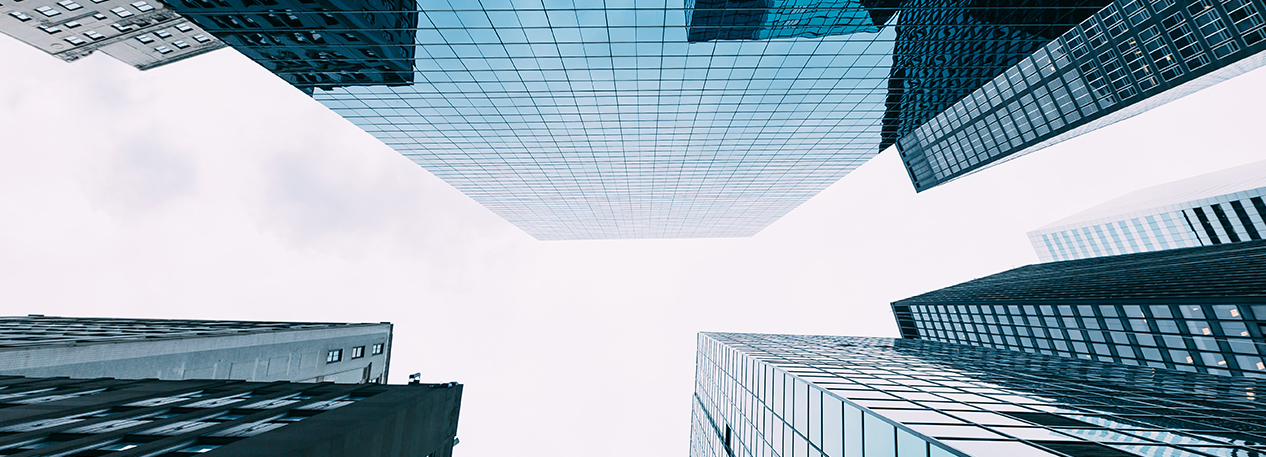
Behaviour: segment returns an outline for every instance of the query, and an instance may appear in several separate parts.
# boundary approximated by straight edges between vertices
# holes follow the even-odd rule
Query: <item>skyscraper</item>
[[[308,457],[448,457],[452,455],[463,387],[458,383],[395,385],[376,385],[264,383],[216,380],[184,381],[0,377],[0,455],[39,456],[152,456],[179,457],[205,455],[214,457],[279,456]]]
[[[1131,193],[1047,225],[1028,234],[1035,250],[1042,261],[1077,259],[1120,254],[1258,240],[1266,230],[1266,161],[1264,161],[1161,185]]]
[[[1039,3],[995,0],[703,0],[680,4],[635,2],[529,7],[493,2],[280,0],[181,0],[169,6],[537,239],[737,237],[755,234],[890,145],[896,144],[918,191],[992,164],[1116,121],[1263,64],[1263,0],[1201,0],[1180,6],[1171,0],[1064,0]]]
[[[1263,4],[1250,0],[1175,2],[1171,0],[1117,0],[1038,49],[923,124],[900,136],[896,143],[917,190],[922,191],[1003,160],[1050,145],[1121,120],[1266,64],[1266,22],[1260,14]]]
[[[1233,376],[1264,377],[1266,369],[1262,356],[1266,348],[1262,327],[1266,322],[1266,240],[1029,265],[899,301],[891,305],[903,337],[1167,369]]]
[[[1266,409],[1259,404],[1255,394],[1266,386],[1262,381],[1123,365],[922,340],[820,336],[703,333],[699,336],[690,457],[771,456],[855,457],[894,456],[1156,457],[1169,456],[1256,456],[1266,441]]]
[[[0,317],[0,375],[63,376],[78,378],[110,377],[124,379],[153,378],[168,380],[193,379],[230,379],[255,381],[342,382],[368,382],[385,383],[389,365],[392,325],[388,323],[319,323],[89,318],[77,318],[31,315],[24,317]]]
[[[224,47],[224,43],[174,12],[159,0],[92,0],[81,3],[77,0],[18,0],[0,4],[0,31],[63,60],[72,61],[88,55],[98,50],[125,63],[144,70],[192,57]]]
[[[331,90],[337,87],[383,85],[388,86],[407,85],[414,82],[415,36],[418,25],[416,2],[400,0],[249,0],[231,3],[221,0],[181,0],[171,2],[172,8],[289,83],[310,95],[315,88]]]

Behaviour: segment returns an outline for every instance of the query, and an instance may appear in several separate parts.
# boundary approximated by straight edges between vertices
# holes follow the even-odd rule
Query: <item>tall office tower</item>
[[[181,17],[157,0],[7,0],[0,3],[0,31],[66,61],[76,60],[98,50],[130,65],[145,70],[205,53],[223,47],[224,43]]]
[[[415,38],[418,22],[416,2],[404,0],[246,0],[232,3],[222,0],[171,0],[170,7],[297,88],[309,94],[316,88],[331,90],[338,87],[383,85],[387,87],[414,83]]]
[[[1035,250],[1042,261],[1065,260],[1257,240],[1266,232],[1266,161],[1263,161],[1149,188],[1129,194],[1052,223],[1028,234]]]
[[[882,137],[879,148],[883,150],[999,75],[1042,46],[1109,4],[1110,0],[1065,0],[1039,3],[1018,1],[976,0],[909,0],[901,2],[902,10],[896,25],[896,42],[890,74]]]
[[[968,457],[1096,457],[1257,456],[1266,442],[1266,410],[1255,398],[1266,382],[1081,360],[928,341],[902,339],[715,333],[700,334],[691,434],[691,457],[769,456],[858,457]]]
[[[892,307],[903,337],[1177,370],[1233,376],[1264,377],[1266,370],[1262,357],[1266,350],[1266,240],[1029,265],[892,303]]]
[[[1196,0],[1185,2],[1169,0],[1117,0],[1024,58],[920,126],[900,135],[896,143],[916,188],[919,192],[1001,161],[1103,127],[1266,64],[1266,29],[1260,13],[1265,5],[1256,0]]]
[[[257,381],[336,382],[386,382],[389,363],[392,325],[388,323],[314,323],[48,317],[39,314],[25,317],[0,317],[0,375],[88,378],[107,377],[126,379],[153,378],[168,380],[193,379],[227,379]]]
[[[0,455],[34,456],[115,457],[151,456],[178,457],[201,455],[216,457],[277,456],[308,457],[450,457],[455,443],[462,389],[458,383],[394,385],[264,383],[216,380],[184,381],[0,377]]]

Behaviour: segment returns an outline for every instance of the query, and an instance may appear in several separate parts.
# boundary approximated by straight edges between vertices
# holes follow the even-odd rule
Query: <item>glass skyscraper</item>
[[[1028,234],[1041,261],[1066,260],[1168,249],[1260,240],[1266,228],[1266,161],[1181,180],[1134,192],[1047,225]]]
[[[903,337],[1165,369],[1241,377],[1266,377],[1266,336],[1266,240],[1029,265],[892,303],[892,307]]]
[[[502,0],[470,2],[387,0],[178,0],[171,7],[417,163],[538,239],[737,237],[755,234],[888,146],[897,145],[917,189],[922,190],[1008,157],[1102,126],[1261,64],[1263,0],[1202,0],[1182,6],[1170,0],[1066,0],[1046,2],[963,0],[707,0],[523,5]]]
[[[1023,152],[1032,151],[1118,121],[1266,64],[1266,31],[1261,2],[1246,0],[1197,0],[1179,3],[1172,0],[1117,0],[1065,32],[896,141],[917,190],[924,190]]]
[[[923,340],[821,336],[704,333],[699,335],[690,453],[694,457],[768,456],[789,457],[930,457],[953,456],[1079,457],[1260,456],[1266,443],[1266,411],[1255,396],[1266,384],[1259,380],[1131,366]]]

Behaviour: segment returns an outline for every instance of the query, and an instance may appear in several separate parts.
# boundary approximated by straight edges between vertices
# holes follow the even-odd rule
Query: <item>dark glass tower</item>
[[[866,32],[876,32],[895,13],[898,1],[819,0],[687,0],[687,38],[691,43],[718,40],[751,40],[802,37],[818,37]]]
[[[1259,377],[1266,375],[1266,338],[1262,335],[1266,319],[1266,241],[1249,241],[1238,243],[1029,265],[892,303],[892,307],[903,337],[1160,368],[1221,375]]]
[[[448,457],[452,455],[463,387],[457,383],[392,385],[258,383],[234,381],[181,381],[0,377],[0,455],[97,457],[106,456],[128,457],[145,456],[178,457],[201,455],[216,457],[279,456],[306,457]]]
[[[418,13],[415,1],[406,0],[169,0],[172,8],[221,40],[304,92],[311,94],[314,88],[329,90],[337,87],[407,85],[413,83]]]
[[[883,150],[999,75],[1042,46],[1054,39],[1111,2],[1107,0],[1070,0],[1035,2],[1004,0],[908,0],[903,2],[899,19],[883,127],[883,137],[878,149]]]
[[[1266,411],[1255,395],[1266,387],[1263,381],[1124,365],[921,340],[820,336],[704,333],[699,336],[690,457],[809,457],[1083,457],[1260,456],[1266,441]]]
[[[1117,0],[1060,35],[918,126],[903,123],[896,128],[898,147],[917,190],[922,191],[1017,154],[1039,149],[1140,113],[1266,63],[1266,56],[1259,54],[1266,49],[1266,31],[1259,1],[1245,0],[1176,2],[1172,0]],[[1036,34],[1059,31],[1055,28],[1021,27]]]

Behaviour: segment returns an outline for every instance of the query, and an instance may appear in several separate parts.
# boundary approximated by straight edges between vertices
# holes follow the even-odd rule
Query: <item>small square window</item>
[[[90,30],[83,33],[87,37],[94,40],[98,40],[105,39],[105,36],[93,30]]]
[[[333,363],[340,362],[342,359],[343,351],[340,347],[340,349],[332,350],[328,351],[327,356],[327,363]]]
[[[192,38],[198,42],[201,43],[205,43],[209,41],[211,41],[211,39],[205,35],[200,34],[198,35],[194,35]]]
[[[172,36],[172,34],[168,31],[164,29],[165,30],[159,30],[153,33],[156,35],[160,38],[168,38]]]
[[[66,37],[68,38],[64,38],[64,41],[71,43],[71,44],[76,46],[81,45],[86,43],[86,41],[77,37]]]
[[[181,40],[177,40],[172,42],[173,45],[180,49],[186,48],[191,46],[186,42]]]
[[[365,347],[363,346],[359,346],[357,347],[353,347],[351,351],[351,359],[355,359],[364,357]]]
[[[140,12],[146,12],[150,11],[155,8],[144,1],[139,1],[130,4]]]
[[[82,25],[78,22],[74,21],[70,21],[63,24],[65,27],[70,28],[75,28],[80,26]]]
[[[63,30],[62,29],[58,27],[54,26],[39,26],[39,28],[49,34],[54,34],[59,32]]]
[[[106,20],[107,18],[104,14],[98,13],[94,13],[92,17],[98,20]]]
[[[121,18],[127,18],[135,14],[123,7],[117,7],[109,10]]]
[[[189,32],[193,30],[193,27],[188,23],[182,23],[175,26],[177,30],[181,31],[182,32]]]
[[[46,16],[50,17],[55,16],[61,14],[61,12],[56,10],[49,6],[42,6],[35,9],[38,12]]]
[[[21,12],[15,11],[9,13],[9,15],[21,21],[28,21],[32,19],[31,17]]]
[[[155,40],[147,35],[139,35],[134,38],[142,43],[146,44],[151,43]]]
[[[384,344],[380,343],[372,345],[372,351],[371,355],[379,355],[383,353],[384,348]]]
[[[72,0],[63,0],[56,3],[64,8],[69,11],[73,11],[82,8],[82,5],[79,4]]]
[[[175,51],[170,48],[165,46],[158,46],[153,49],[161,54],[165,54],[170,53]]]

